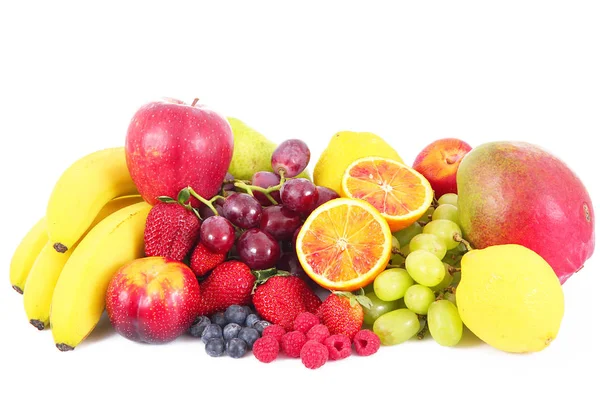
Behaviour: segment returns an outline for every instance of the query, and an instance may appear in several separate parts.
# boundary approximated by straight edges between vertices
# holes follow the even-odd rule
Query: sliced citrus
[[[433,191],[427,179],[417,171],[403,164],[393,160],[379,157],[366,157],[357,160],[348,166],[342,180],[342,186],[343,196],[365,200],[375,207],[387,221],[392,232],[406,228],[416,221],[427,211],[433,199]]]
[[[376,209],[365,201],[347,198],[338,198],[327,202],[320,206],[309,215],[297,236],[296,249],[299,261],[305,271],[313,280],[326,289],[352,291],[366,286],[385,268],[389,261],[392,244],[392,236],[386,221]]]

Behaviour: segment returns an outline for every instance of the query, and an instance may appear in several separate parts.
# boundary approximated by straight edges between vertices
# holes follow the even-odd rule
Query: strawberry
[[[145,252],[146,256],[161,256],[178,261],[182,261],[198,241],[200,229],[200,220],[192,210],[188,209],[183,205],[176,202],[160,202],[153,207],[147,217],[144,234]]]
[[[274,324],[278,324],[288,331],[293,330],[294,321],[299,314],[303,312],[310,312],[315,313],[322,301],[319,298],[308,286],[303,280],[298,277],[290,275],[275,275],[267,279],[266,282],[257,287],[252,297],[252,301],[258,314],[264,319]]]
[[[200,240],[192,252],[190,260],[190,267],[198,277],[202,276],[213,270],[216,266],[224,262],[226,258],[226,254],[216,253],[210,251],[206,247]]]
[[[200,291],[201,297],[198,314],[207,316],[219,312],[224,311],[231,305],[249,305],[251,301],[251,293],[256,279],[249,267],[244,263],[237,261],[227,261],[218,265],[203,282],[200,283]]]
[[[319,308],[317,314],[323,323],[329,330],[332,335],[337,334],[342,334],[347,336],[352,340],[357,332],[362,328],[364,313],[361,304],[368,308],[371,304],[370,299],[363,295],[357,295],[347,292],[332,292],[325,300]]]

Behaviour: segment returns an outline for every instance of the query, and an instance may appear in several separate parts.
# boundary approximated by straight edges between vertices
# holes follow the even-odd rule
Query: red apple
[[[196,318],[200,296],[199,284],[192,270],[183,263],[167,259],[163,257],[147,257],[134,260],[121,268],[112,278],[109,284],[106,295],[106,308],[110,321],[117,332],[130,340],[149,343],[163,343],[171,341],[186,332]]]
[[[434,141],[423,149],[417,156],[413,164],[413,168],[424,176],[430,183],[437,199],[447,193],[457,193],[457,185],[456,176],[459,165],[465,155],[472,149],[470,145],[460,139],[452,138],[445,138]]]
[[[166,99],[145,104],[133,116],[127,132],[125,147],[127,165],[133,181],[146,202],[155,205],[158,196],[168,196],[176,199],[180,190],[189,186],[204,198],[209,198],[217,194],[230,164],[233,153],[233,135],[230,125],[224,117],[202,105],[197,105],[195,100],[190,106],[176,99]],[[193,206],[199,206],[200,202],[193,198]]]

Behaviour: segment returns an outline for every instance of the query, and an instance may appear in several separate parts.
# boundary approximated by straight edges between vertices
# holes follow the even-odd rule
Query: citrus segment
[[[406,228],[419,219],[427,210],[433,199],[433,190],[425,177],[413,169],[403,164],[393,160],[379,157],[366,157],[355,161],[347,168],[342,180],[342,187],[343,195],[347,197],[365,200],[376,208],[386,220],[392,232]]]
[[[344,290],[351,291],[366,286],[387,266],[391,252],[392,238],[390,230],[385,220],[377,210],[365,201],[356,199],[338,198],[325,203],[312,212],[305,222],[298,235],[296,243],[296,250],[300,263],[308,275],[322,287],[332,290]]]

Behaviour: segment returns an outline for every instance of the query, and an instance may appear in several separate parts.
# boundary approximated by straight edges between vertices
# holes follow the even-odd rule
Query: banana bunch
[[[59,179],[51,194],[45,216],[36,223],[21,241],[12,258],[10,268],[10,279],[12,287],[23,296],[25,310],[29,322],[39,330],[51,327],[56,345],[61,351],[72,350],[93,330],[100,318],[105,306],[105,292],[112,275],[124,264],[144,255],[144,244],[143,235],[146,218],[151,208],[139,195],[127,169],[124,147],[103,150],[87,155],[70,166]]]

